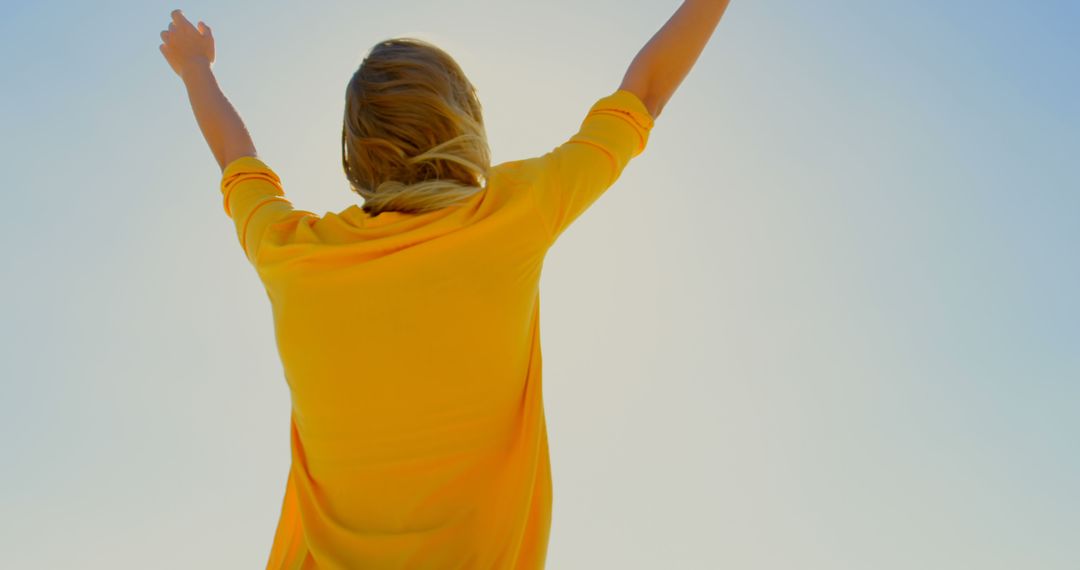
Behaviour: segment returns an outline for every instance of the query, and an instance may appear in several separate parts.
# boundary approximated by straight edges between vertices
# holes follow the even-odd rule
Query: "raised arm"
[[[200,21],[198,29],[188,21],[180,9],[171,11],[171,20],[168,30],[160,32],[162,43],[159,49],[175,72],[182,80],[186,88],[195,118],[210,149],[223,172],[230,163],[238,158],[256,156],[256,150],[243,121],[222,92],[211,69],[215,56],[214,38],[208,25]]]
[[[197,123],[222,171],[221,192],[224,211],[233,220],[241,247],[252,264],[258,266],[266,250],[265,243],[279,241],[277,234],[288,234],[291,230],[288,222],[292,219],[294,228],[303,217],[318,217],[311,212],[295,209],[285,195],[281,180],[277,173],[258,157],[253,143],[239,115],[219,88],[211,68],[214,58],[214,40],[210,28],[200,21],[197,29],[186,19],[180,10],[173,10],[168,30],[161,32],[162,45],[158,47],[174,71],[184,82]]]
[[[620,88],[637,94],[654,118],[658,117],[663,108],[694,65],[721,18],[730,0],[684,0],[680,7],[638,53],[627,70]]]

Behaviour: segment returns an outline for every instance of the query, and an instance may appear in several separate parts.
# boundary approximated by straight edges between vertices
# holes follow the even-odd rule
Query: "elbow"
[[[642,99],[642,101],[654,120],[659,117],[666,102],[656,98],[646,96],[648,97]]]
[[[654,120],[659,116],[666,102],[666,98],[661,98],[655,95],[656,90],[649,88],[648,82],[638,76],[634,73],[628,73],[620,85],[619,89],[634,93],[642,102],[647,110]]]

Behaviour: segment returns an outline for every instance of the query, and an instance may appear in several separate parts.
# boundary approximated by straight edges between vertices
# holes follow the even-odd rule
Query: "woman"
[[[268,569],[543,569],[551,521],[552,487],[542,394],[538,283],[545,254],[562,232],[618,179],[629,161],[644,150],[654,121],[698,57],[726,8],[727,0],[687,0],[634,58],[618,90],[597,100],[585,114],[578,133],[545,155],[491,166],[480,106],[475,89],[450,55],[424,41],[402,37],[381,42],[372,49],[347,85],[342,140],[343,172],[364,203],[322,217],[293,207],[276,172],[259,158],[241,120],[216,85],[212,71],[214,40],[210,28],[200,21],[196,28],[176,9],[159,49],[187,87],[195,117],[222,170],[223,209],[234,222],[241,248],[261,278],[271,302],[279,352],[292,398],[291,431],[292,462]]]

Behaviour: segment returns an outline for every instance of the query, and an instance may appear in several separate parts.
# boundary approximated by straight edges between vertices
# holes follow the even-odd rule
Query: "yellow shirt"
[[[542,156],[498,164],[489,173],[482,191],[461,204],[424,214],[385,212],[372,218],[356,205],[322,217],[293,207],[285,197],[279,176],[257,157],[241,157],[227,164],[220,181],[225,211],[234,222],[242,249],[259,275],[271,302],[278,350],[291,396],[291,465],[267,569],[543,569],[551,522],[552,488],[542,391],[538,285],[545,253],[564,229],[618,179],[631,158],[643,152],[654,122],[641,100],[630,91],[618,90],[592,104],[575,136]]]

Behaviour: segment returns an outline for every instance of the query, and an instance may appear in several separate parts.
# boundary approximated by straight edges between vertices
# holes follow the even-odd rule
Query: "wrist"
[[[212,75],[210,61],[205,57],[198,56],[185,60],[181,65],[181,78],[185,81],[202,78]]]

